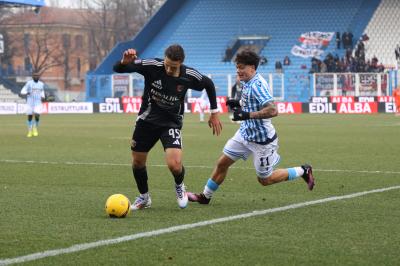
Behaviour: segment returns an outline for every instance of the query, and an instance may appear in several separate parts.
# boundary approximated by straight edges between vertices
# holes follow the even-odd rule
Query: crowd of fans
[[[344,49],[345,53],[343,57],[339,57],[337,54],[329,53],[327,55],[323,60],[315,57],[311,58],[311,64],[309,73],[347,73],[351,72],[368,73],[379,73],[384,72],[385,68],[383,64],[381,64],[376,56],[370,59],[366,59],[366,44],[368,43],[369,37],[365,34],[361,36],[356,45],[354,50],[353,34],[349,31],[341,33],[336,31],[336,50]],[[275,61],[275,70],[278,74],[283,72],[283,66],[287,66],[291,65],[291,61],[289,57],[285,56],[283,63],[279,60]],[[231,61],[233,56],[233,50],[229,47],[225,50],[224,62]],[[395,50],[396,59],[400,61],[400,46],[398,45]],[[268,59],[263,55],[260,61],[260,65],[268,64]],[[307,65],[302,65],[301,69],[307,69]]]
[[[330,73],[334,72],[338,73],[351,72],[376,73],[384,72],[385,68],[381,63],[380,65],[378,59],[375,55],[372,59],[366,59],[365,54],[365,43],[369,40],[368,36],[364,34],[360,39],[357,44],[356,48],[353,55],[352,45],[351,47],[348,43],[342,45],[347,49],[345,55],[341,58],[337,55],[330,53],[322,60],[315,58],[311,58],[311,66],[310,73]]]

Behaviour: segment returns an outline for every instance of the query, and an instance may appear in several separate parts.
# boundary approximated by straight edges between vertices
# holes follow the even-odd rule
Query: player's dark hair
[[[236,64],[253,65],[257,70],[260,60],[260,56],[259,58],[258,54],[253,51],[249,50],[244,50],[238,54],[237,55],[235,59]]]
[[[172,44],[174,45],[170,45],[165,51],[165,56],[169,58],[170,60],[174,61],[178,61],[183,62],[185,58],[185,56],[184,49],[178,44]]]

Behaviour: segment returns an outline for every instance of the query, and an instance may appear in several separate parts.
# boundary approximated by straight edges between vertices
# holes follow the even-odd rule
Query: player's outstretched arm
[[[215,135],[219,136],[222,130],[222,125],[219,118],[218,111],[217,101],[216,97],[216,93],[214,84],[211,79],[206,76],[202,76],[202,87],[204,87],[207,93],[209,99],[210,105],[210,110],[211,114],[209,118],[208,123],[209,127],[213,129],[213,135]]]
[[[119,73],[127,73],[136,72],[138,69],[132,64],[137,57],[137,53],[135,49],[128,49],[124,51],[121,61],[117,62],[113,67],[113,71]]]
[[[124,65],[131,63],[137,58],[137,53],[135,49],[126,49],[128,50],[124,51],[123,56],[121,60],[121,64]]]

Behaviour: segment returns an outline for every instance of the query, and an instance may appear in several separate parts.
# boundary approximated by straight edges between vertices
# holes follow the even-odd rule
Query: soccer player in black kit
[[[201,74],[196,70],[183,64],[185,56],[183,48],[178,43],[170,46],[165,50],[164,59],[138,59],[136,49],[129,49],[124,51],[122,60],[114,65],[113,71],[120,73],[127,73],[136,72],[144,76],[145,86],[142,98],[142,104],[136,122],[131,144],[132,156],[132,171],[140,194],[130,208],[136,210],[151,207],[151,200],[148,187],[148,178],[146,164],[148,153],[158,140],[161,140],[166,156],[166,163],[174,178],[177,201],[180,208],[186,208],[188,201],[186,190],[183,182],[185,171],[182,162],[182,144],[181,133],[184,111],[184,99],[188,89],[201,90],[206,89],[210,102],[211,114],[208,123],[214,134],[219,135],[222,129],[218,114],[215,87],[211,79]]]

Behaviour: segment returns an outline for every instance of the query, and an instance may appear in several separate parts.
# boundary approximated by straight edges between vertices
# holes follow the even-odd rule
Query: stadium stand
[[[218,95],[227,95],[227,81],[225,77],[230,74],[234,77],[235,73],[234,64],[230,62],[223,62],[225,50],[234,40],[243,35],[266,36],[270,38],[259,53],[268,59],[268,63],[260,66],[259,73],[275,73],[275,61],[283,62],[284,56],[290,56],[291,64],[283,68],[284,73],[291,73],[283,79],[278,75],[273,77],[275,87],[284,86],[280,82],[284,83],[285,90],[284,101],[308,101],[310,82],[308,78],[308,73],[311,62],[310,58],[297,57],[291,54],[292,47],[297,44],[301,34],[312,31],[331,32],[340,32],[351,31],[356,41],[363,33],[374,12],[380,4],[380,0],[354,0],[350,1],[340,0],[260,0],[246,1],[224,0],[194,0],[178,1],[168,0],[134,39],[127,42],[118,44],[98,68],[91,75],[108,75],[112,73],[112,64],[120,59],[123,50],[129,47],[135,47],[139,52],[140,57],[163,57],[163,51],[170,43],[179,43],[185,48],[187,55],[186,64],[194,67],[206,74],[210,74],[216,83]],[[329,52],[343,56],[344,50],[336,50],[335,36],[325,50],[324,56]],[[96,100],[96,95],[92,94],[89,100]],[[89,75],[88,82],[92,82]]]
[[[25,101],[16,94],[14,93],[10,90],[6,88],[1,84],[0,85],[0,102],[11,102],[24,103]]]
[[[0,78],[0,102],[15,102],[22,103],[26,101],[20,97],[19,97],[18,93],[20,92],[21,88],[22,87],[17,86],[17,83],[8,80],[1,77]]]
[[[366,49],[366,58],[371,58],[377,56],[380,62],[388,66],[394,66],[397,64],[394,51],[396,47],[400,44],[400,1],[396,0],[382,0],[380,4],[369,23],[365,31],[370,38],[368,46]]]

